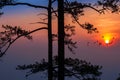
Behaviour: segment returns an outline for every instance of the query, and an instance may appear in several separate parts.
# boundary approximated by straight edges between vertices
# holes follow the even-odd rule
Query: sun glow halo
[[[98,45],[107,46],[107,47],[110,46],[117,44],[115,43],[118,42],[118,37],[119,39],[118,34],[114,33],[104,33],[102,34],[101,34],[97,37],[96,38],[97,41],[96,42]]]
[[[103,39],[105,43],[106,44],[110,44],[112,38],[111,35],[105,35],[104,34]]]
[[[111,42],[109,40],[105,40],[105,43],[108,44]]]
[[[115,40],[116,36],[114,34],[106,33],[108,34],[103,34],[102,38],[103,42],[103,44],[108,45],[113,45],[114,42],[115,44]]]

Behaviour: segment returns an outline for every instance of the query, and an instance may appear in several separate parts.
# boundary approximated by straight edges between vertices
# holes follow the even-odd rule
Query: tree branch
[[[5,55],[6,52],[15,41],[24,36],[27,35],[31,34],[37,31],[45,29],[45,30],[49,30],[48,29],[47,27],[41,27],[43,28],[39,28],[31,31],[24,35],[20,35],[13,40],[14,41],[9,42],[9,43],[6,49],[5,49],[2,53],[0,49],[0,57],[4,57],[2,56]]]
[[[100,10],[93,7],[89,5],[85,5],[84,4],[85,8],[90,8],[101,14],[103,13],[101,10],[100,8]]]
[[[42,22],[34,22],[36,23],[31,23],[29,24],[34,24],[38,23],[48,25],[48,23]]]
[[[48,9],[48,7],[38,5],[34,5],[29,3],[25,3],[17,2],[19,3],[14,3],[4,4],[0,6],[11,6],[22,5],[31,6],[29,7],[39,8]]]
[[[57,13],[55,12],[58,12],[53,9],[55,8],[52,8],[52,13],[54,13],[56,17],[58,17]]]

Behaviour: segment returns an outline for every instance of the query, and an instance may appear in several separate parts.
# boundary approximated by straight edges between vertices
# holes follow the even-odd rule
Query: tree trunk
[[[64,4],[64,0],[58,0],[58,80],[64,80],[64,38],[65,34],[64,29],[64,7],[63,2]]]
[[[49,0],[48,7],[48,65],[49,63],[48,68],[48,80],[53,80],[53,70],[52,57],[52,13],[51,12],[52,0]]]

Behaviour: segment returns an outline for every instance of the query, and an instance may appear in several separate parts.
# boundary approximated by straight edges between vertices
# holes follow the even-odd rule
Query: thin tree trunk
[[[48,64],[49,62],[48,69],[48,80],[53,80],[53,70],[52,57],[52,13],[51,12],[52,0],[49,0],[48,7]]]
[[[65,34],[64,29],[64,7],[63,2],[64,4],[64,0],[58,0],[58,80],[64,80],[64,38]]]

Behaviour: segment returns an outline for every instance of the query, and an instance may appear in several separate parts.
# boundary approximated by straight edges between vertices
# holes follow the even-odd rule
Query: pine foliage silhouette
[[[119,75],[116,80],[120,80],[120,73]]]
[[[100,71],[102,68],[102,66],[96,65],[91,64],[91,63],[84,60],[80,60],[76,58],[75,59],[71,58],[66,58],[65,61],[65,75],[63,76],[68,77],[73,77],[73,76],[79,80],[100,80],[100,75],[103,73]],[[48,67],[48,61],[47,63],[45,59],[44,59],[40,62],[35,62],[34,64],[24,65],[18,65],[16,69],[19,70],[27,70],[28,72],[26,73],[26,77],[31,76],[29,75],[35,74],[39,72],[44,72],[46,71],[47,73]],[[58,56],[54,56],[53,61],[53,75],[55,80],[57,80],[58,74],[57,76],[58,72]]]
[[[0,33],[0,57],[3,57],[4,56],[6,52],[13,43],[17,40],[22,37],[24,37],[30,40],[32,39],[32,36],[30,34],[39,30],[48,29],[46,27],[38,28],[34,30],[30,31],[23,30],[23,29],[18,26],[13,26],[15,27],[7,25],[2,25],[3,32],[2,30]]]

